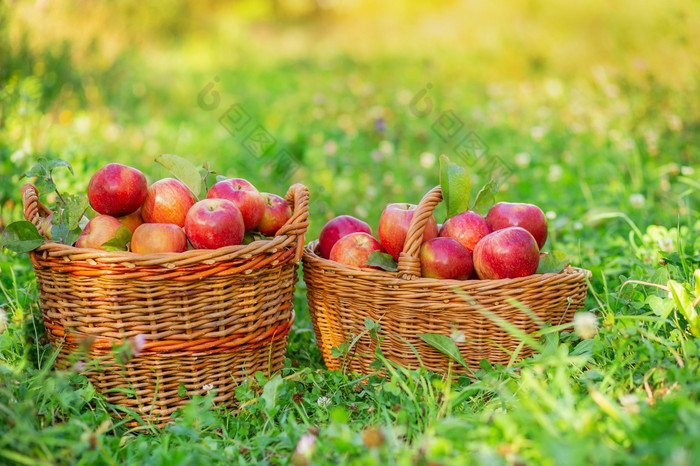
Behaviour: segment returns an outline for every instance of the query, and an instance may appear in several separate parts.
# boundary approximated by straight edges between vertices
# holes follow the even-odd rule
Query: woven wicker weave
[[[477,369],[482,358],[494,363],[507,364],[520,341],[494,322],[493,315],[500,317],[527,333],[540,329],[543,322],[558,324],[571,321],[575,312],[583,306],[587,290],[587,270],[569,267],[561,273],[533,275],[516,279],[455,281],[421,278],[419,252],[424,228],[435,207],[443,199],[438,185],[421,200],[411,222],[404,247],[399,259],[397,273],[343,265],[320,257],[317,251],[318,241],[311,242],[304,250],[303,269],[312,320],[319,347],[328,369],[341,369],[342,359],[331,356],[331,349],[359,337],[355,345],[350,349],[343,368],[364,373],[372,372],[368,365],[375,360],[376,343],[367,332],[364,323],[366,317],[381,324],[381,350],[388,359],[410,368],[420,367],[419,361],[404,339],[416,348],[425,367],[437,371],[445,371],[450,363],[449,358],[421,340],[417,334],[434,333],[449,336],[453,330],[465,332],[466,341],[457,345],[470,368]],[[536,320],[512,303],[511,297],[530,309]],[[524,345],[518,356],[525,357],[532,354],[532,349]],[[463,371],[462,366],[452,365],[455,372]]]
[[[272,239],[212,250],[191,250],[181,253],[141,255],[128,252],[107,252],[47,242],[30,253],[39,288],[42,314],[51,344],[61,349],[55,365],[62,367],[75,360],[74,352],[80,348],[89,348],[90,362],[83,368],[87,377],[110,402],[133,409],[146,420],[162,424],[193,395],[214,391],[216,403],[227,404],[233,401],[235,387],[245,377],[259,371],[270,373],[282,368],[289,329],[294,319],[293,301],[298,262],[302,253],[308,221],[308,189],[296,183],[286,195],[294,214]],[[21,188],[25,218],[37,225],[50,211],[39,202],[35,186],[29,184]],[[115,360],[113,348],[130,342],[137,347],[144,343],[140,353],[127,362]],[[181,384],[186,388],[187,398],[177,395]]]

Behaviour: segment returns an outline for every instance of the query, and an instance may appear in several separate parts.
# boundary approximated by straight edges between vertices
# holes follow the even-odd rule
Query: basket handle
[[[434,208],[442,201],[442,194],[441,187],[438,185],[432,189],[422,198],[414,212],[413,216],[409,225],[403,249],[399,256],[398,265],[398,273],[400,278],[410,280],[417,278],[421,276],[421,269],[419,253],[425,228],[429,219],[433,214]]]
[[[293,211],[292,216],[278,231],[276,235],[297,235],[297,241],[295,261],[299,261],[302,257],[304,246],[305,234],[309,225],[308,216],[309,218],[309,192],[307,187],[300,183],[296,183],[290,187],[286,195],[286,199]]]
[[[29,221],[36,226],[40,234],[48,239],[47,232],[43,231],[43,226],[41,220],[46,217],[51,213],[51,210],[42,204],[39,198],[38,190],[34,184],[30,183],[26,183],[21,188],[21,192],[23,207],[23,213],[26,220]]]

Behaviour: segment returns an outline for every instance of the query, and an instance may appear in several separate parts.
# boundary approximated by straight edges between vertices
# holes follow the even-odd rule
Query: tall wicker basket
[[[41,311],[50,342],[61,351],[55,364],[60,368],[75,362],[77,349],[87,350],[89,358],[82,371],[110,403],[130,409],[146,421],[161,424],[169,421],[172,413],[187,402],[190,396],[214,392],[216,404],[230,404],[234,399],[234,389],[242,379],[259,371],[269,373],[282,369],[288,333],[294,319],[293,301],[298,262],[301,257],[308,223],[308,189],[295,183],[285,196],[293,211],[292,217],[272,239],[212,250],[191,250],[181,253],[140,255],[128,252],[107,252],[47,242],[30,253],[40,292]],[[21,189],[25,218],[38,226],[49,210],[40,203],[35,186],[28,184]],[[128,359],[117,357],[114,348],[131,343],[138,355]]]
[[[545,322],[556,324],[571,322],[574,313],[582,307],[586,295],[588,270],[569,267],[561,273],[533,275],[516,279],[455,281],[421,278],[419,252],[424,228],[435,207],[443,199],[439,185],[423,197],[412,219],[396,273],[343,265],[320,257],[317,251],[318,241],[311,242],[304,250],[303,269],[310,311],[318,345],[328,369],[340,369],[343,363],[350,370],[365,373],[372,372],[369,366],[375,359],[376,340],[370,337],[363,323],[367,317],[381,325],[381,352],[390,360],[411,368],[419,367],[420,362],[406,341],[415,347],[425,368],[436,371],[446,371],[450,362],[448,357],[423,341],[418,335],[424,333],[449,335],[455,330],[464,332],[465,341],[457,345],[470,368],[477,369],[482,358],[494,363],[507,364],[521,341],[496,323],[499,317],[525,332],[534,332]],[[350,343],[359,337],[345,359],[332,357],[331,350],[345,342]],[[525,357],[532,354],[532,349],[524,345],[518,356]],[[459,372],[466,370],[455,363],[452,370]],[[523,310],[522,305],[530,309],[530,313]]]

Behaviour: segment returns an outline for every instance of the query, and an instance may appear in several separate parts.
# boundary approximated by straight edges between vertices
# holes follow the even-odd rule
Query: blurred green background
[[[94,169],[110,161],[135,165],[153,180],[167,175],[152,159],[160,153],[176,153],[199,165],[206,161],[219,173],[250,179],[260,190],[283,193],[292,181],[306,183],[313,193],[311,238],[315,236],[325,220],[342,212],[364,217],[374,226],[385,203],[415,202],[438,181],[437,158],[442,152],[453,157],[461,135],[474,132],[485,145],[488,157],[499,157],[513,170],[500,195],[503,200],[533,202],[556,214],[563,232],[593,208],[631,209],[630,196],[663,207],[653,210],[636,208],[637,221],[674,221],[688,212],[690,198],[675,196],[687,187],[675,179],[689,175],[698,162],[698,90],[700,6],[697,2],[587,2],[576,6],[564,1],[477,2],[473,1],[399,2],[277,0],[236,2],[228,6],[215,2],[60,1],[4,2],[0,8],[0,149],[2,221],[18,219],[19,177],[39,156],[69,160],[76,169],[76,177],[59,176],[60,186],[83,190]],[[246,135],[258,124],[276,141],[266,154],[254,156],[246,148]],[[461,134],[444,141],[433,127],[445,111],[461,120]],[[241,131],[228,131],[218,120],[236,103],[251,120]],[[412,112],[410,103],[422,89],[431,101],[432,112]],[[205,95],[206,110],[198,102],[199,95],[209,84],[220,100],[215,109],[212,92]],[[473,167],[478,182],[489,178],[489,171]],[[425,111],[425,100],[416,106]]]
[[[62,191],[84,191],[93,172],[105,163],[118,162],[139,167],[152,181],[169,175],[153,158],[172,152],[227,176],[247,178],[261,190],[283,194],[294,181],[308,185],[312,195],[308,240],[315,239],[326,220],[344,213],[366,219],[374,229],[386,203],[416,202],[439,181],[438,160],[441,153],[468,165],[475,189],[495,175],[502,182],[497,200],[536,203],[548,214],[550,235],[545,249],[559,248],[593,273],[586,309],[601,319],[597,338],[581,341],[572,333],[550,333],[545,354],[481,380],[486,394],[472,398],[469,385],[454,386],[455,412],[440,421],[445,404],[409,391],[417,410],[394,409],[407,398],[381,381],[364,389],[351,376],[324,370],[314,339],[301,280],[296,297],[297,318],[289,338],[287,380],[277,416],[232,414],[217,418],[193,402],[178,426],[162,436],[136,436],[102,429],[109,410],[94,400],[94,390],[79,375],[45,369],[50,352],[42,341],[36,284],[28,257],[0,250],[0,311],[7,308],[10,324],[0,341],[0,409],[0,446],[0,458],[4,447],[21,453],[19,460],[95,464],[101,454],[112,464],[210,464],[212,455],[227,463],[285,463],[308,425],[332,440],[318,447],[329,463],[344,462],[354,447],[360,464],[386,464],[396,454],[417,465],[424,452],[460,465],[448,448],[485,463],[532,464],[681,464],[697,450],[698,348],[685,320],[650,303],[674,306],[667,293],[621,285],[630,278],[661,284],[672,278],[698,293],[693,271],[700,265],[700,91],[700,2],[667,1],[569,2],[558,0],[387,2],[324,0],[241,1],[235,2],[45,0],[0,2],[0,226],[21,218],[20,193],[22,174],[40,158],[61,158],[73,164],[75,175],[57,170],[56,180]],[[382,456],[362,448],[361,432],[367,425],[382,425],[390,441]],[[319,401],[329,395],[340,406],[354,406],[351,422],[333,421]],[[622,403],[631,394],[639,395],[641,415]],[[410,443],[425,434],[435,443]],[[105,447],[98,452],[91,442],[97,436]],[[287,422],[303,409],[300,424]],[[444,220],[444,207],[437,207],[438,222]],[[600,405],[601,392],[613,402]],[[609,416],[610,405],[623,414]]]

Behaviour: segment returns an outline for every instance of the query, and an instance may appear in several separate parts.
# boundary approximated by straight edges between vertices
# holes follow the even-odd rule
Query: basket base
[[[163,426],[172,420],[172,414],[189,402],[193,395],[203,396],[213,393],[214,406],[234,407],[236,403],[234,391],[239,384],[260,370],[268,377],[283,368],[287,342],[286,335],[263,347],[211,354],[141,354],[126,362],[120,362],[111,354],[88,358],[77,360],[74,352],[64,346],[56,359],[55,367],[62,369],[77,367],[106,399],[110,403],[118,406],[119,417],[133,420],[126,425],[135,426],[145,423]]]

